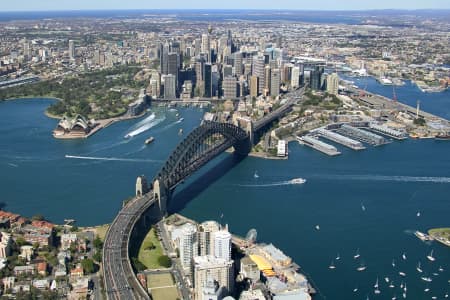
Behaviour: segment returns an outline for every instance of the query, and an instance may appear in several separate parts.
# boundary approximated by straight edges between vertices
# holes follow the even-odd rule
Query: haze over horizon
[[[190,1],[172,0],[155,3],[150,3],[139,0],[129,0],[125,3],[120,0],[101,0],[97,1],[85,0],[80,0],[76,2],[56,2],[53,0],[42,0],[38,2],[34,0],[25,0],[17,2],[8,2],[2,4],[2,12],[15,11],[53,11],[76,10],[119,10],[150,9],[253,9],[306,10],[370,10],[393,9],[418,10],[419,9],[450,9],[450,1],[446,0],[431,0],[427,1],[417,0],[412,0],[407,3],[403,1],[375,0],[362,1],[358,0],[337,1],[333,0],[324,0],[312,3],[308,1],[300,0],[278,0],[277,2],[266,0],[247,0],[244,5],[241,0],[229,0],[218,4],[209,0],[194,0]]]

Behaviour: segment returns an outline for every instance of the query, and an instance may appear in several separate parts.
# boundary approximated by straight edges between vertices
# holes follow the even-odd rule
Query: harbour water
[[[238,162],[229,154],[223,154],[178,188],[171,205],[172,209],[198,221],[213,219],[229,224],[231,232],[243,235],[252,228],[257,228],[259,242],[272,242],[301,265],[302,271],[310,275],[321,294],[318,299],[389,299],[395,294],[400,299],[402,292],[398,287],[402,281],[408,285],[407,299],[431,299],[432,295],[442,299],[450,286],[450,249],[440,244],[422,242],[413,235],[414,229],[424,231],[429,228],[449,226],[450,164],[450,143],[431,140],[407,140],[357,152],[337,145],[342,156],[330,157],[294,142],[289,147],[289,160],[264,160],[250,157]],[[182,127],[185,135],[198,125],[203,112],[198,108],[177,109],[184,122],[177,121],[176,111],[163,108],[155,109],[142,118],[114,124],[88,139],[70,141],[53,139],[50,132],[58,122],[42,114],[52,100],[18,100],[0,103],[0,201],[6,204],[5,209],[28,216],[40,213],[57,223],[68,217],[76,219],[79,225],[92,225],[110,222],[117,212],[123,200],[133,195],[136,175],[144,174],[151,179],[182,137],[177,134]],[[373,285],[379,277],[381,294],[375,296]],[[384,280],[384,276],[393,279],[396,288],[390,289]],[[293,178],[306,178],[305,184],[290,184]],[[431,263],[426,257],[433,248],[436,261]],[[335,270],[327,268],[338,252],[341,260],[334,260]],[[355,271],[361,261],[368,267],[364,272]],[[144,140],[153,135],[156,141],[146,146]],[[415,270],[419,260],[425,273],[420,274]],[[357,261],[353,258],[357,248],[362,256]],[[428,283],[420,279],[422,275],[434,280]],[[131,133],[139,133],[126,140],[124,136]],[[408,256],[406,261],[401,258],[403,251]],[[450,110],[443,104],[443,110],[448,114]],[[406,273],[406,277],[399,277],[399,271]],[[397,267],[390,266],[394,258]],[[445,272],[437,271],[441,264]],[[423,292],[429,286],[430,292]]]

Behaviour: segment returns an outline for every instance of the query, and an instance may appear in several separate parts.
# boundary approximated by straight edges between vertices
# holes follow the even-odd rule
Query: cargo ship
[[[149,144],[153,142],[154,141],[154,137],[149,137],[149,138],[145,140],[145,144]]]

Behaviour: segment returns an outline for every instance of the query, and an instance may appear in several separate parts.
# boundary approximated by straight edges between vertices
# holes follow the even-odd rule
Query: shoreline
[[[106,128],[111,125],[117,122],[135,119],[145,116],[147,112],[145,109],[141,114],[134,116],[125,117],[122,115],[105,119],[96,120],[98,123],[98,125],[92,129],[89,133],[83,136],[71,136],[70,133],[66,135],[59,136],[55,136],[54,131],[52,134],[55,139],[68,139],[72,140],[77,139],[84,139],[89,137],[93,135],[102,129]],[[25,96],[20,98],[9,98],[1,100],[3,101],[7,101],[28,100],[47,100],[64,101],[63,99],[55,97],[49,96]],[[52,114],[48,110],[48,106],[44,112],[45,116],[51,119],[60,119],[63,117]]]

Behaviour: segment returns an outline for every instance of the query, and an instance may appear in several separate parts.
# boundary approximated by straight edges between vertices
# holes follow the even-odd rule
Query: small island
[[[428,230],[428,234],[432,237],[437,241],[445,245],[450,247],[450,228],[436,228]]]

